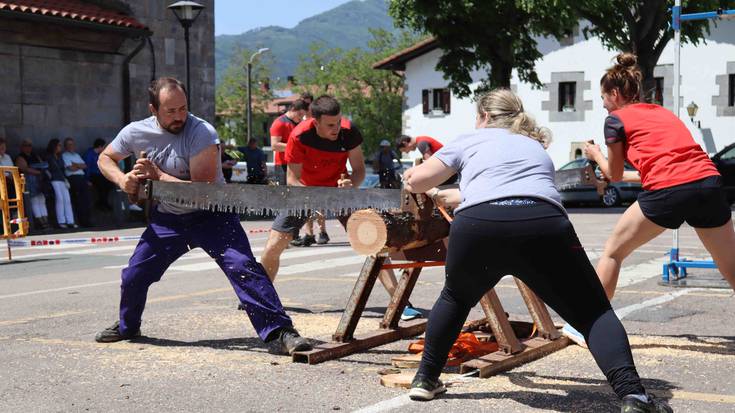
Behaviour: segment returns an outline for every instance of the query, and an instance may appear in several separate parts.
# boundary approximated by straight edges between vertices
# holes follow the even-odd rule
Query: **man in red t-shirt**
[[[398,150],[404,153],[409,153],[417,149],[422,154],[423,160],[427,160],[436,152],[444,146],[435,139],[428,136],[418,136],[414,138],[407,135],[401,135],[396,141],[396,145]]]
[[[313,117],[300,123],[292,132],[286,145],[287,175],[287,186],[318,186],[350,188],[359,186],[365,176],[365,163],[361,146],[363,139],[358,129],[348,120],[341,117],[339,103],[331,96],[322,96],[314,101],[310,106]],[[278,272],[281,254],[306,221],[307,216],[291,216],[281,213],[275,219],[261,261],[272,281]],[[348,177],[346,166],[348,159],[353,169],[352,175]]]
[[[290,135],[294,128],[301,122],[308,110],[308,105],[302,99],[298,99],[289,106],[288,112],[274,120],[270,129],[271,143],[271,147],[274,153],[274,161],[276,177],[279,185],[286,185],[286,176],[287,164],[285,154],[286,146]]]
[[[360,185],[365,177],[365,162],[361,146],[363,139],[358,129],[348,120],[341,117],[339,102],[330,96],[325,95],[316,99],[310,106],[313,117],[300,123],[290,135],[286,149],[287,169],[287,184],[291,186],[315,186],[336,187],[349,189]],[[282,212],[274,220],[266,246],[261,257],[261,262],[271,280],[274,281],[280,265],[280,256],[306,220],[306,216],[289,216]],[[379,278],[390,294],[394,292],[397,282],[393,271],[381,271]],[[404,313],[405,319],[421,316],[417,310],[408,307]],[[352,168],[352,175],[347,175],[346,163],[348,159]],[[346,217],[341,217],[340,221],[344,223]]]

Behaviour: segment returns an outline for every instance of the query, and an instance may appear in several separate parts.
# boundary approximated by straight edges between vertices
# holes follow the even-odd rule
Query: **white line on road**
[[[114,280],[116,281],[111,281],[78,285],[41,290],[37,290],[20,293],[10,294],[4,295],[0,295],[0,299],[12,298],[28,296],[32,295],[49,293],[53,292],[57,292],[76,289],[93,287],[112,284],[120,284],[120,280]]]
[[[686,288],[654,298],[635,304],[633,304],[614,311],[621,320],[636,311],[649,307],[659,305],[692,292],[698,291],[702,291],[705,289],[693,288]]]
[[[284,253],[284,255],[280,258],[283,260],[292,258],[307,257],[317,257],[336,254],[351,251],[351,248],[347,247],[341,247],[331,248],[320,247],[316,248],[308,248],[298,251]],[[218,269],[219,267],[216,262],[211,260],[205,262],[190,264],[172,266],[168,270],[181,271],[201,271],[205,270]],[[255,258],[260,262],[260,255]]]

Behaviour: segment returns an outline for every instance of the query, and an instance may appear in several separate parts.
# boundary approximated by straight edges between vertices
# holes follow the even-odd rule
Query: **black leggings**
[[[599,280],[568,218],[554,205],[541,201],[531,206],[502,206],[485,203],[459,211],[451,226],[447,259],[445,285],[429,316],[424,353],[417,374],[432,379],[438,378],[446,362],[448,354],[471,310],[488,290],[494,287],[504,275],[513,275],[526,283],[540,298],[583,335],[596,362],[619,397],[631,394],[643,394],[644,390],[635,367],[626,333],[621,323],[613,311]]]

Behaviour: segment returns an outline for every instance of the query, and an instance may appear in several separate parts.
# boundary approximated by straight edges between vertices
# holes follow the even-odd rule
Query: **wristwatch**
[[[440,188],[433,188],[433,191],[432,191],[428,194],[430,198],[434,201],[436,200],[436,196],[437,196],[440,190],[438,189]]]

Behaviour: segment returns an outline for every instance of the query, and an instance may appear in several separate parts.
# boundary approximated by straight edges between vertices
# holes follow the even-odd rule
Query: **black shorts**
[[[286,176],[287,178],[287,166],[288,165],[285,164],[281,165],[275,165],[275,172],[276,180],[279,185],[286,185],[287,183]]]
[[[278,232],[285,233],[290,233],[294,238],[298,237],[299,231],[304,225],[308,219],[313,215],[310,211],[308,214],[300,215],[289,215],[285,213],[279,213],[276,217],[272,225],[271,229]],[[340,215],[335,218],[346,228],[347,222],[350,215]]]
[[[731,218],[731,210],[722,186],[721,176],[712,176],[697,181],[658,190],[640,192],[638,196],[638,202],[645,217],[660,226],[671,229],[677,229],[685,222],[696,228],[714,228],[726,224]]]
[[[296,216],[283,213],[279,213],[276,217],[272,225],[272,230],[283,233],[289,233],[295,238],[297,237],[300,229],[306,222],[309,216],[310,215],[302,215]]]

